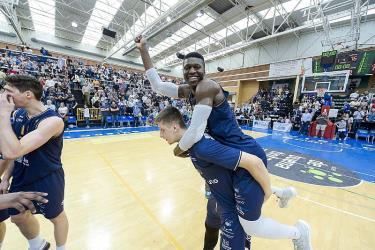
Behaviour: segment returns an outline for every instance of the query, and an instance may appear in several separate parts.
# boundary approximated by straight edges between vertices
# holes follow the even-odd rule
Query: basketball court
[[[112,130],[75,130],[66,132],[63,159],[66,176],[66,184],[65,207],[71,223],[67,248],[80,250],[133,249],[202,249],[203,243],[206,203],[203,180],[194,168],[189,159],[180,159],[173,156],[173,147],[160,139],[158,131],[154,128],[128,128]],[[269,160],[269,169],[272,174],[272,184],[280,187],[295,186],[299,196],[291,202],[288,208],[282,209],[278,208],[276,199],[272,197],[264,207],[264,215],[275,218],[284,223],[294,224],[299,217],[311,224],[314,249],[325,250],[351,250],[356,249],[367,250],[374,249],[375,243],[375,171],[372,166],[375,161],[375,146],[351,140],[342,145],[333,141],[310,139],[293,135],[259,130],[255,131],[245,131],[256,138],[266,150]],[[8,221],[4,249],[27,249],[27,242],[22,237],[17,228]],[[252,249],[292,249],[292,242],[287,240],[267,240],[253,238]],[[53,225],[41,219],[41,234],[53,243]]]

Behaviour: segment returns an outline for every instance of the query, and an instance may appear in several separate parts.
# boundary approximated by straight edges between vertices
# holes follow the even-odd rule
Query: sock
[[[63,246],[58,246],[57,245],[56,250],[65,250],[65,245],[61,245]]]
[[[278,198],[282,196],[283,193],[283,189],[278,187],[272,186],[271,187],[272,193],[276,195]]]
[[[39,236],[36,237],[30,240],[28,240],[29,244],[31,250],[35,249],[39,249],[42,244],[43,244],[44,240],[45,239],[43,239]]]
[[[257,221],[249,221],[239,217],[240,222],[245,232],[249,235],[262,238],[273,239],[298,239],[301,235],[299,229],[294,226],[289,226],[278,222],[273,220],[274,219],[260,217]]]
[[[206,231],[205,233],[204,242],[204,246],[203,250],[213,250],[215,247],[218,241],[219,235],[219,229],[217,228],[213,228],[205,224]]]

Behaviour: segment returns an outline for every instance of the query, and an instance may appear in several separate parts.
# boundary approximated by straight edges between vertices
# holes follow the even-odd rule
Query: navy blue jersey
[[[241,156],[241,151],[237,149],[228,147],[224,147],[209,136],[205,134],[200,141],[193,145],[193,146],[189,151],[192,162],[195,167],[208,184],[213,196],[215,197],[218,203],[224,211],[234,211],[236,208],[234,193],[233,182],[232,180],[233,172],[237,167]],[[215,164],[212,162],[217,162],[221,164]]]
[[[238,167],[241,159],[242,151],[238,149],[224,145],[217,141],[209,135],[205,134],[200,141],[193,145],[189,152],[192,161],[195,167],[205,180],[218,204],[222,207],[223,213],[236,211],[238,215],[247,220],[257,220],[261,213],[262,206],[264,199],[264,192],[258,182],[256,182],[246,169]],[[243,174],[238,174],[241,170]]]
[[[63,131],[58,137],[52,138],[39,148],[15,160],[13,175],[12,186],[16,187],[28,185],[39,179],[40,179],[57,170],[62,168],[61,158],[61,154],[63,146]],[[27,134],[37,129],[40,122],[49,117],[60,117],[55,111],[48,109],[41,113],[30,118],[25,109],[19,109],[15,111],[12,125],[14,133],[15,133],[18,139],[20,139]]]
[[[238,124],[234,114],[229,104],[226,99],[228,95],[228,92],[222,89],[226,98],[222,103],[218,105],[213,107],[210,115],[207,122],[207,127],[206,131],[216,140],[222,144],[232,147],[256,156],[260,158],[264,163],[267,168],[267,160],[266,155],[262,147],[257,143],[255,139],[248,135],[244,134]],[[240,179],[245,176],[252,178],[250,174],[245,170],[240,168],[236,173]],[[194,106],[196,102],[195,97],[190,93],[189,100],[190,104]]]

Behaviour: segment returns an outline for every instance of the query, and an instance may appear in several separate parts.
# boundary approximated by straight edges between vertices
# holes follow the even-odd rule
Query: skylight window
[[[145,28],[146,27],[156,20],[160,15],[167,11],[176,4],[179,0],[157,0],[153,1],[153,6],[150,6],[146,9],[146,10],[129,29],[118,43],[114,46],[112,50],[120,48],[126,44],[128,44],[127,47],[131,47],[128,43],[133,41],[136,35],[140,34]],[[160,8],[163,13],[159,14],[157,9],[153,7],[154,6]]]
[[[120,7],[121,7],[123,0],[97,0],[93,11],[85,31],[85,33],[82,39],[82,43],[88,44],[94,46],[96,46],[102,36],[102,32],[101,31],[103,27],[107,28],[112,21],[114,16],[117,12]]]
[[[29,4],[31,15],[33,21],[34,29],[39,32],[42,32],[51,34],[55,34],[55,1],[53,0],[28,0]]]

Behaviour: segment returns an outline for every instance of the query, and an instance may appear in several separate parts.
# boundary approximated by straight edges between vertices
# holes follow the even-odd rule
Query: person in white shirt
[[[360,126],[361,122],[362,122],[364,117],[365,117],[365,115],[364,110],[363,112],[361,108],[358,108],[358,110],[354,112],[353,117],[353,132],[356,133],[356,132]]]
[[[302,114],[301,123],[300,134],[307,135],[309,126],[312,119],[312,115],[307,108],[306,110],[305,108],[305,113]]]
[[[54,104],[53,105],[51,100],[47,100],[47,105],[46,103],[45,107],[54,111],[56,111],[56,107]]]
[[[346,136],[347,123],[346,122],[343,118],[339,118],[339,119],[335,124],[337,127],[338,128],[337,137],[340,140],[344,140]]]
[[[90,110],[86,104],[84,107],[84,117],[86,124],[86,128],[90,128]]]
[[[359,95],[358,91],[355,92],[351,94],[350,95],[350,99],[353,100],[358,100],[356,99],[360,96]]]
[[[60,106],[58,109],[58,112],[61,117],[63,118],[65,124],[66,126],[67,119],[68,109],[65,105],[63,101],[62,103],[61,101]]]

